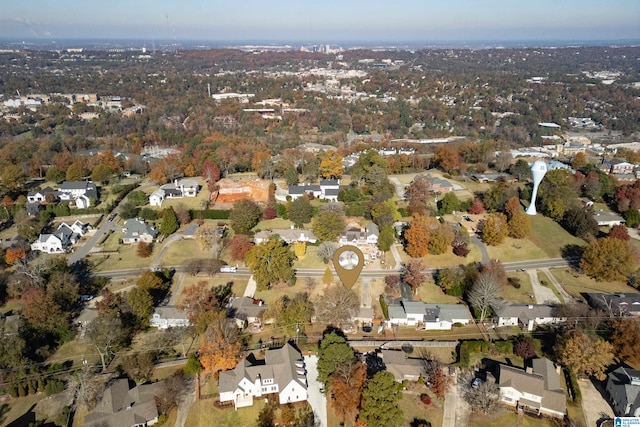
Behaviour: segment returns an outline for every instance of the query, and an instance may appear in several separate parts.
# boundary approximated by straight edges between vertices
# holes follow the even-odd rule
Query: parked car
[[[471,385],[472,388],[477,389],[482,381],[481,379],[476,377],[476,378],[473,379]]]
[[[371,324],[366,324],[362,326],[362,331],[366,333],[371,333],[373,329],[373,325]]]
[[[225,265],[220,268],[220,272],[225,273],[232,273],[237,271],[237,268],[238,267]]]

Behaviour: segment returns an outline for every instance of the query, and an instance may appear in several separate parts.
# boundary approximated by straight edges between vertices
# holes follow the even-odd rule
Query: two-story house
[[[295,185],[289,186],[288,194],[293,201],[304,195],[311,195],[315,198],[325,199],[332,201],[337,201],[338,195],[340,189],[339,180],[335,179],[324,179],[320,181],[320,185]]]
[[[123,228],[123,236],[122,240],[124,244],[133,244],[141,242],[150,243],[157,237],[158,231],[153,227],[147,224],[142,220],[135,218],[133,218],[126,221]]]
[[[301,353],[290,344],[286,344],[283,348],[275,349],[266,350],[265,360],[257,360],[252,354],[239,363],[236,368],[220,373],[218,381],[220,396],[220,403],[233,403],[236,409],[253,405],[253,399],[275,394],[280,404],[294,403],[306,400],[308,396],[305,364]]]
[[[83,235],[87,232],[88,226],[76,220],[72,225],[67,225],[65,222],[60,224],[54,233],[48,234],[41,234],[36,241],[31,244],[31,251],[40,251],[46,253],[63,253],[72,245],[78,242]]]
[[[317,242],[317,238],[312,230],[289,228],[291,229],[283,229],[263,230],[255,233],[254,240],[257,245],[267,241],[272,235],[278,235],[284,241],[289,244],[297,242],[307,242],[313,244]]]
[[[97,199],[98,195],[96,184],[91,181],[64,181],[58,185],[58,196],[60,200],[73,201],[79,209],[86,208],[91,206],[91,200]]]
[[[379,234],[379,228],[375,223],[371,223],[363,228],[357,225],[352,225],[348,226],[344,234],[339,237],[339,245],[377,245]]]
[[[640,371],[635,369],[619,367],[608,374],[606,389],[612,407],[616,416],[640,417]]]
[[[196,180],[189,178],[185,178],[177,180],[172,183],[162,185],[159,189],[154,191],[149,197],[149,202],[151,206],[161,206],[165,199],[189,197],[196,197],[200,187]]]
[[[563,417],[566,413],[566,395],[560,384],[560,367],[556,367],[551,361],[545,358],[538,358],[532,360],[532,366],[524,370],[503,364],[499,365],[498,381],[500,394],[500,401],[505,404],[532,413],[556,417]]]

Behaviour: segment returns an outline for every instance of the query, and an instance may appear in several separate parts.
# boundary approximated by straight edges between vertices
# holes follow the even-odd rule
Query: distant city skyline
[[[237,41],[244,40],[260,41],[317,42],[355,41],[368,42],[426,42],[450,41],[573,40],[579,41],[600,40],[640,39],[640,1],[636,0],[552,0],[524,1],[504,0],[400,0],[392,1],[370,0],[325,0],[321,2],[275,0],[267,1],[245,0],[239,1],[173,0],[3,0],[0,15],[0,39],[109,39]]]

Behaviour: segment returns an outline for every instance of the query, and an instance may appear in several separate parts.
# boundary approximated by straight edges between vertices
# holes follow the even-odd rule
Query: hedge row
[[[388,305],[384,297],[384,295],[380,295],[379,301],[385,320],[388,320],[389,318],[388,309]]]
[[[205,210],[189,210],[190,216],[192,220],[197,219],[210,219],[225,220],[229,219],[230,210],[214,210],[209,209]]]

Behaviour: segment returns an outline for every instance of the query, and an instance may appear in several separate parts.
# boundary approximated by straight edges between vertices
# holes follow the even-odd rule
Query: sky
[[[640,39],[640,0],[322,0],[318,1],[294,0],[2,0],[0,7],[0,39],[118,39],[238,41],[242,40],[267,41],[364,41],[377,42],[413,41],[548,40],[603,40]]]

